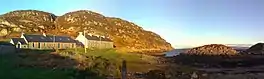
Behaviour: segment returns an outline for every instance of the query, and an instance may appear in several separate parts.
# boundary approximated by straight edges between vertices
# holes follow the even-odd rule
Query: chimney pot
[[[45,31],[44,33],[43,31],[43,36],[47,37],[46,36]]]
[[[92,36],[92,34],[90,33],[87,35]]]
[[[79,35],[83,35],[83,32],[79,32]]]

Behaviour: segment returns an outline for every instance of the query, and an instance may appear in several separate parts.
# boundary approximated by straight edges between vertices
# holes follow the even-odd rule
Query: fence
[[[121,74],[122,75],[121,79],[127,79],[127,70],[126,61],[124,59],[122,63]]]

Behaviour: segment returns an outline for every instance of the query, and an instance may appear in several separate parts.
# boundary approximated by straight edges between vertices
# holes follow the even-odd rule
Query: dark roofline
[[[22,38],[11,38],[11,40],[15,43],[13,44],[17,44],[19,42],[22,44],[26,44],[26,41]]]
[[[69,43],[75,43],[74,39],[70,38],[72,37],[66,36],[61,36],[53,35],[49,35],[43,36],[45,35],[30,34],[32,35],[28,34],[24,34],[24,36],[28,42],[54,42]]]
[[[91,35],[85,35],[85,38],[89,40],[103,41],[112,42],[112,40],[106,37],[99,36]]]

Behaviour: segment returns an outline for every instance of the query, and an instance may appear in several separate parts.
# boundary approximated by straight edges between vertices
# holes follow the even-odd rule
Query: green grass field
[[[84,53],[84,49],[80,48],[76,49],[58,50],[57,50],[56,52],[48,50],[24,50],[14,55],[0,55],[0,79],[73,79],[78,79],[75,74],[76,74],[75,70],[78,69],[86,68],[85,76],[89,75],[88,76],[89,79],[101,79],[105,75],[111,74],[115,73],[115,76],[120,76],[119,70],[119,66],[121,66],[122,59],[127,61],[127,66],[128,72],[146,72],[151,69],[155,69],[156,60],[155,57],[143,55],[127,53],[119,53],[117,52],[113,49],[91,49],[87,50],[87,53]]]

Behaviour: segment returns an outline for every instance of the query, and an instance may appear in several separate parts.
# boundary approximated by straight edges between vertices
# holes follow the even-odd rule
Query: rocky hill
[[[95,12],[90,11],[86,10],[81,10],[67,13],[61,16],[57,16],[51,13],[41,11],[33,10],[19,10],[15,11],[0,15],[0,39],[5,38],[18,37],[21,32],[30,33],[41,33],[45,31],[51,34],[64,35],[69,35],[73,37],[77,36],[78,32],[86,30],[88,33],[107,36],[114,41],[114,43],[118,50],[129,52],[148,52],[152,51],[158,52],[170,50],[172,49],[171,45],[163,39],[157,34],[150,31],[146,31],[139,26],[133,23],[119,18],[111,17],[107,17]]]
[[[211,45],[206,45],[194,48],[191,49],[185,52],[185,54],[189,54],[202,55],[233,55],[238,54],[238,52],[232,48],[224,45],[218,44],[209,44]]]
[[[256,54],[263,55],[264,53],[264,43],[258,43],[252,46],[248,49],[247,49],[245,53],[250,54]]]
[[[32,33],[37,32],[41,32],[45,30],[54,29],[55,29],[54,21],[56,17],[55,15],[50,13],[41,11],[33,10],[16,10],[18,11],[14,11],[1,15],[0,18],[0,27],[1,31],[0,32],[0,36],[8,36],[10,34],[25,32],[30,32]]]

